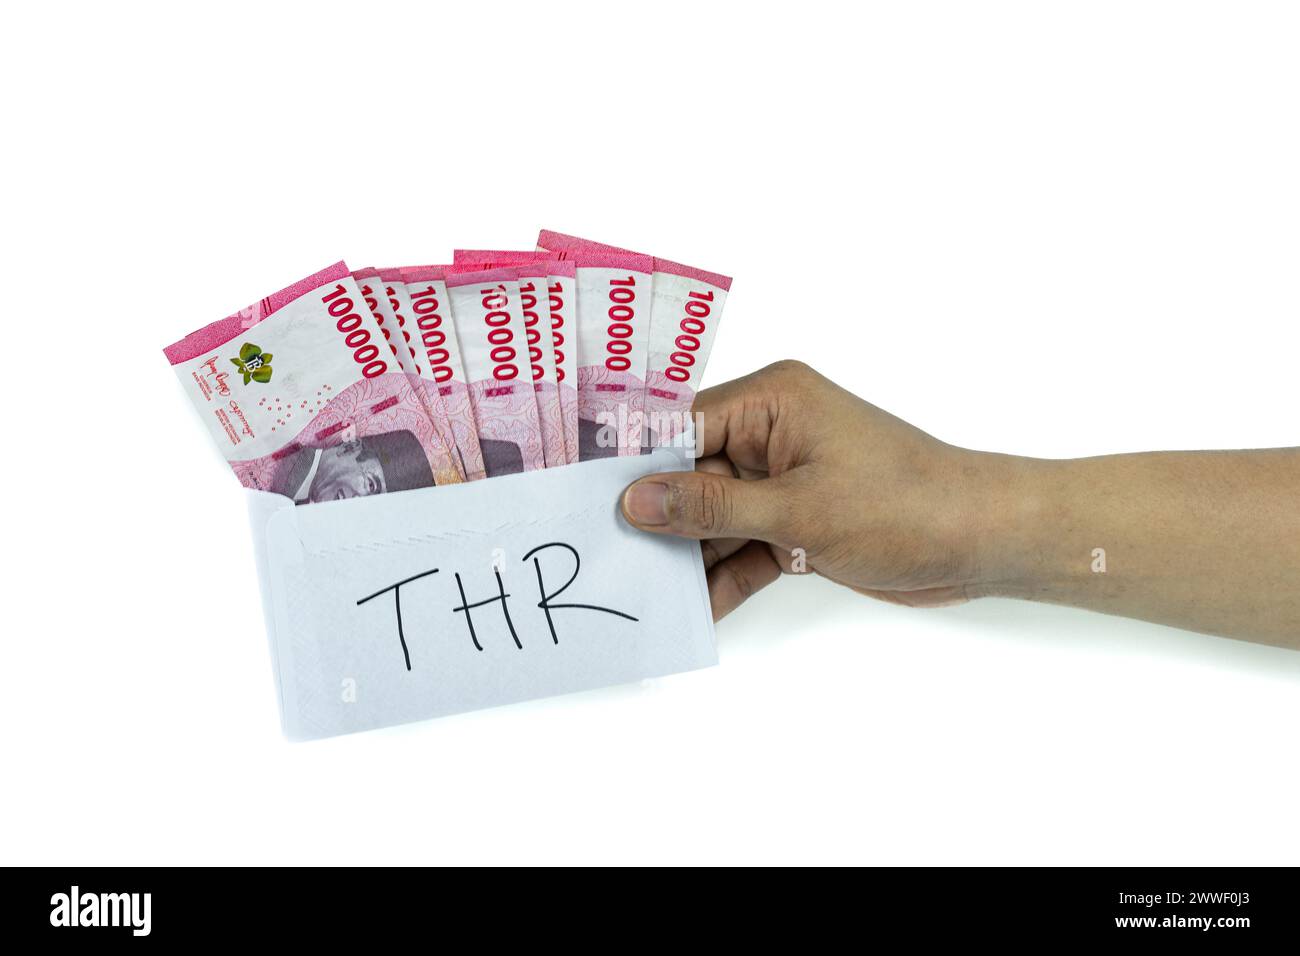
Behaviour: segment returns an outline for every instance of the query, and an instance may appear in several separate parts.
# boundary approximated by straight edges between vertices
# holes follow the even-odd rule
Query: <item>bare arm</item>
[[[701,419],[699,471],[644,479],[630,487],[622,502],[626,518],[644,530],[703,538],[715,616],[721,617],[782,573],[802,566],[876,598],[923,607],[994,594],[1060,603],[1300,649],[1300,449],[1152,453],[1054,462],[973,451],[946,444],[846,392],[800,363],[786,362],[699,394],[695,408]]]
[[[977,592],[1061,603],[1223,635],[1300,648],[1300,449],[1146,453],[1064,461],[1013,459],[1001,506],[978,545],[983,576]]]

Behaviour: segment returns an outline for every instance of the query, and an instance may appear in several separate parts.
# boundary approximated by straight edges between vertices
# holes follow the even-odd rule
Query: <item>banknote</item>
[[[416,267],[378,268],[387,299],[387,310],[392,312],[406,342],[416,352],[424,351],[424,362],[417,363],[417,376],[432,377],[438,386],[438,397],[442,399],[455,441],[452,451],[467,481],[475,481],[486,476],[482,454],[478,446],[478,430],[469,398],[469,383],[464,373],[447,302],[446,286],[439,277],[438,282],[415,283],[417,291],[425,291],[421,304],[429,334],[429,342],[425,343],[419,322],[413,318],[413,305],[404,272]],[[442,330],[444,340],[438,343],[438,329]],[[421,389],[428,400],[428,389]]]
[[[670,444],[683,432],[711,350],[732,278],[658,257],[653,257],[653,289],[644,390],[633,406],[643,426],[643,449]],[[626,253],[630,250],[543,229],[538,238],[539,249],[567,249],[575,251]]]
[[[654,261],[654,288],[645,385],[640,409],[646,430],[645,449],[672,444],[675,439],[688,431],[689,415],[704,372],[731,283],[731,278],[656,257]]]
[[[577,346],[574,317],[576,306],[576,269],[572,263],[552,261],[548,268],[548,306],[559,396],[563,423],[566,462],[573,463],[579,462],[577,412]]]
[[[518,271],[513,268],[448,273],[446,280],[454,326],[460,343],[484,463],[488,477],[545,468],[545,460],[537,403],[532,385],[532,365],[521,306]]]
[[[389,275],[390,303],[402,311],[404,332],[412,355],[411,365],[420,383],[420,391],[426,402],[447,425],[447,441],[466,480],[477,480],[486,476],[477,437],[477,431],[451,320],[442,266],[414,266],[383,271]]]
[[[406,375],[399,369],[347,266],[341,261],[226,318],[210,324],[163,349],[186,393],[243,485],[286,495],[301,504],[459,482],[459,474]]]
[[[578,458],[577,427],[577,399],[574,349],[569,342],[568,318],[571,313],[575,270],[573,263],[559,261],[537,251],[489,250],[459,250],[454,250],[453,261],[462,269],[488,269],[511,266],[529,270],[521,273],[521,298],[530,344],[541,348],[541,378],[535,382],[547,467],[576,462]]]
[[[566,463],[562,415],[553,346],[551,342],[546,263],[520,265],[515,268],[519,276],[520,306],[528,343],[534,394],[536,399],[546,467],[559,467]]]
[[[522,315],[528,350],[529,373],[537,406],[545,467],[557,467],[566,463],[562,420],[553,349],[550,342],[549,317],[546,288],[547,282],[545,261],[511,266],[518,278],[520,311]],[[483,265],[462,263],[452,266],[451,274],[466,273],[485,270]]]
[[[384,338],[388,345],[395,362],[405,370],[410,362],[409,334],[404,338],[398,325],[397,318],[389,303],[384,284],[377,269],[369,267],[352,271],[352,275]]]
[[[644,255],[583,248],[555,242],[556,248],[544,250],[575,266],[578,391],[579,460],[641,453],[643,430],[638,409],[644,384],[652,291],[652,258]]]
[[[436,391],[430,393],[421,374],[424,360],[421,354],[416,351],[417,340],[412,338],[410,330],[399,324],[386,290],[386,286],[376,268],[366,268],[352,272],[364,299],[386,340],[395,361],[411,383],[443,444],[453,452],[453,461],[462,479],[466,477],[462,461],[456,450],[455,439],[447,409]]]

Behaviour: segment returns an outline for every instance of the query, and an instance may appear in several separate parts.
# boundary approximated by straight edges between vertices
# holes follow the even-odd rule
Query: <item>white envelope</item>
[[[639,532],[625,524],[617,505],[624,486],[647,473],[692,469],[692,460],[680,449],[664,448],[647,455],[605,459],[458,485],[297,506],[284,496],[249,490],[249,509],[284,730],[292,740],[330,736],[716,665],[713,625],[698,543]]]

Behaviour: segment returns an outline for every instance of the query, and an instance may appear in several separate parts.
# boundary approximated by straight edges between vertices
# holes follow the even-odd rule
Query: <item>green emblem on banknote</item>
[[[259,347],[250,343],[246,343],[241,346],[238,358],[231,358],[231,362],[236,365],[243,377],[243,383],[247,384],[251,381],[266,383],[270,381],[272,376],[271,360],[273,356],[269,353],[263,353]]]

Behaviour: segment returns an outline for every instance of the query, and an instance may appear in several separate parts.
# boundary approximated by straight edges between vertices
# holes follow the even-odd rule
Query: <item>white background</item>
[[[452,247],[528,246],[543,225],[657,253],[736,276],[706,380],[714,383],[793,356],[951,443],[1062,457],[1139,449],[1294,445],[1297,441],[1300,23],[1287,4],[501,3],[488,4],[154,4],[21,5],[7,12],[0,59],[4,88],[3,261],[7,271],[4,638],[0,666],[0,858],[18,863],[734,862],[1233,864],[1300,862],[1300,655],[1067,609],[993,600],[932,612],[881,605],[813,579],[785,579],[720,625],[718,669],[307,745],[281,741],[241,493],[164,362],[162,345],[342,256],[355,266],[447,261]]]

